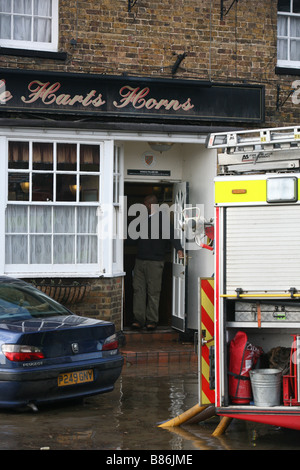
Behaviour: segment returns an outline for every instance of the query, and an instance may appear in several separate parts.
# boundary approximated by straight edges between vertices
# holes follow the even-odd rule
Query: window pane
[[[11,21],[10,16],[0,14],[0,37],[3,39],[11,39]]]
[[[56,200],[59,201],[76,201],[76,194],[78,190],[76,183],[76,175],[57,174],[56,177]]]
[[[76,171],[77,169],[77,148],[76,144],[58,144],[57,147],[57,170]]]
[[[27,239],[28,241],[27,235],[6,235],[5,252],[5,262],[8,264],[28,264],[28,252]]]
[[[31,0],[13,0],[13,9],[14,13],[19,13],[32,14],[32,4]]]
[[[33,173],[32,178],[32,201],[53,201],[53,174],[45,174]]]
[[[290,22],[290,36],[293,37],[300,37],[300,17],[291,17]]]
[[[299,15],[300,11],[300,0],[293,0],[293,11],[294,13],[298,13]]]
[[[77,210],[77,233],[85,233],[96,234],[97,232],[97,208],[95,207],[78,207]]]
[[[290,0],[278,0],[278,11],[289,12],[291,11],[291,4]]]
[[[27,201],[29,200],[29,173],[8,173],[8,200],[12,200]]]
[[[281,60],[286,60],[288,59],[287,52],[287,44],[288,44],[287,40],[285,40],[279,39],[277,43],[277,51],[278,59]]]
[[[117,261],[117,238],[119,234],[119,209],[118,207],[114,207],[113,218],[113,262],[116,263]]]
[[[97,237],[95,236],[88,236],[84,235],[86,236],[78,236],[77,239],[77,263],[97,263]]]
[[[75,264],[75,236],[54,235],[53,256],[53,260],[55,264]]]
[[[119,176],[114,176],[113,185],[113,201],[114,203],[118,203],[119,201],[119,195],[120,185]]]
[[[95,202],[99,200],[99,176],[95,176],[81,175],[80,178],[80,201],[88,201]]]
[[[28,208],[25,206],[14,206],[8,205],[6,211],[6,233],[28,233]]]
[[[291,41],[291,45],[290,56],[291,60],[296,61],[300,61],[300,41],[292,40]]]
[[[0,11],[3,12],[11,12],[12,4],[11,0],[0,0]]]
[[[54,233],[74,233],[75,231],[75,208],[73,207],[54,207]]]
[[[30,17],[15,16],[14,19],[14,30],[13,39],[17,40],[30,41],[31,41],[31,21],[32,21]]]
[[[41,16],[51,16],[52,3],[51,0],[42,0],[44,1],[38,0],[34,0],[34,15]]]
[[[27,142],[9,142],[8,159],[9,159],[8,166],[9,168],[18,169],[28,169],[29,167],[29,143]]]
[[[53,170],[53,145],[50,143],[33,143],[33,169],[36,170]]]
[[[30,264],[51,264],[51,236],[37,235],[31,235],[30,240]]]
[[[288,34],[288,30],[287,26],[288,22],[288,18],[283,16],[278,16],[278,20],[277,27],[278,36],[285,36],[285,38]]]
[[[41,42],[50,43],[52,39],[51,36],[51,20],[49,19],[34,19],[34,35],[33,40],[37,42]]]
[[[47,206],[30,206],[30,233],[52,233],[52,208]]]
[[[81,145],[80,148],[80,171],[99,171],[100,161],[100,147],[97,145]]]

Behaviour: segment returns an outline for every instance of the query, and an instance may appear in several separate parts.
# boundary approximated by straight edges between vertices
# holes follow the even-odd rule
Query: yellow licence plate
[[[85,370],[67,373],[60,374],[58,377],[58,386],[62,386],[73,385],[82,383],[91,382],[94,380],[94,376],[93,371],[92,369],[88,370]]]

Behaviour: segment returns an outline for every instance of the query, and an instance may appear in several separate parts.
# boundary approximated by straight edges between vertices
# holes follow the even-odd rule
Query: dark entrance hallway
[[[145,196],[155,193],[158,199],[159,204],[166,203],[172,205],[173,184],[149,183],[125,183],[124,188],[124,194],[127,199],[127,208],[136,203],[143,203]],[[136,248],[134,243],[129,240],[125,240],[124,251],[124,269],[126,273],[124,284],[124,311],[123,322],[124,328],[129,328],[133,320],[132,308],[133,298],[132,280],[136,254]],[[159,326],[171,326],[172,304],[172,259],[171,248],[167,255],[163,273],[162,288],[162,292],[160,300],[159,319]],[[131,222],[128,217],[128,224]]]

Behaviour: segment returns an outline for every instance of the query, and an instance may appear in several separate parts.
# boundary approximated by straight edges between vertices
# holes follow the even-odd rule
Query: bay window
[[[6,272],[49,272],[80,272],[99,271],[100,256],[99,249],[98,209],[101,202],[101,174],[102,144],[21,141],[9,140],[8,145],[8,156],[7,205],[5,215],[5,260]]]
[[[23,131],[21,137],[0,135],[0,151],[4,157],[0,161],[0,181],[4,190],[0,192],[0,266],[0,273],[22,277],[107,277],[120,275],[123,271],[123,149],[111,140],[99,141],[95,135],[91,139],[84,133],[78,135],[65,133],[63,137],[54,135],[41,138],[25,137],[27,131]]]

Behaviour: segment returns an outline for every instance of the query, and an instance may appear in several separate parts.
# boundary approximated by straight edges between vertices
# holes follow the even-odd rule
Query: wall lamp
[[[170,150],[173,145],[173,143],[157,142],[148,142],[148,143],[152,150],[160,152],[161,153]]]

